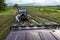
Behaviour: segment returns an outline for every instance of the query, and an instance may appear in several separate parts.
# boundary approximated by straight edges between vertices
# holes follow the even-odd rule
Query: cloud
[[[60,5],[60,0],[6,0],[6,3],[8,4],[12,3],[10,4],[28,4],[39,5]]]

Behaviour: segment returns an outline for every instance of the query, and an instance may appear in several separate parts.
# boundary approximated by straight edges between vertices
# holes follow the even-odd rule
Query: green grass
[[[33,12],[35,12],[31,14],[35,14],[37,16],[44,17],[50,20],[50,21],[54,21],[55,22],[60,23],[60,7],[56,7],[52,6],[48,7],[49,6],[43,7],[35,7],[37,6],[33,7],[34,6],[30,7],[26,7],[28,10]]]
[[[9,31],[10,25],[14,22],[15,18],[15,16],[14,9],[12,8],[7,8],[7,10],[1,12],[0,15],[0,40],[5,40],[5,38],[7,34]]]

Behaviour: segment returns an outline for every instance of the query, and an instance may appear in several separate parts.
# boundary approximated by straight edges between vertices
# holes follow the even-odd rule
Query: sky
[[[26,6],[30,5],[35,5],[40,6],[44,5],[42,6],[47,5],[60,5],[60,0],[5,0],[5,2],[9,5],[19,4],[20,5],[28,5]]]

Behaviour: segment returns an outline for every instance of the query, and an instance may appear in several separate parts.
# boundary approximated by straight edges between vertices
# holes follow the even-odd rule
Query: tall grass
[[[54,6],[46,7],[35,7],[37,6],[33,7],[34,6],[30,7],[27,7],[27,9],[35,13],[37,17],[38,16],[44,17],[50,20],[55,22],[60,23],[60,7],[52,7]]]
[[[9,31],[10,25],[14,22],[15,18],[15,13],[13,8],[7,8],[6,10],[1,12],[0,15],[0,40],[5,40],[5,38],[7,34]]]

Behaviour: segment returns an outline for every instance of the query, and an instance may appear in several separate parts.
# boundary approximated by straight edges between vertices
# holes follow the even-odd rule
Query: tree
[[[60,7],[60,5],[57,5],[57,7]]]
[[[12,7],[17,8],[19,7],[18,4],[16,4]]]
[[[5,9],[6,5],[4,2],[6,2],[4,0],[0,0],[0,11]]]

